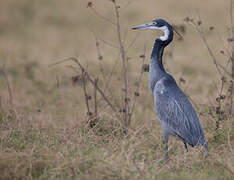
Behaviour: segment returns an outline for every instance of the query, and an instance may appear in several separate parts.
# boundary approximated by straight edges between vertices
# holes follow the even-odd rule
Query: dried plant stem
[[[77,59],[78,58],[70,57],[72,58],[68,58],[74,61],[76,63],[77,63],[78,66],[83,70],[84,70],[89,81],[94,85],[95,83],[94,81],[85,70],[84,68]],[[107,103],[112,109],[115,113],[116,111],[115,107],[110,103],[110,102],[106,96],[103,92],[99,87],[98,84],[96,87],[98,92],[99,92],[104,99]]]
[[[234,90],[234,46],[233,44],[232,57],[232,63],[231,61],[232,65],[232,74],[231,78],[232,76],[230,87],[230,103],[229,114],[232,118],[234,116],[233,113],[233,104]]]
[[[5,71],[2,67],[0,70],[0,73],[2,73],[3,77],[5,80],[7,85],[9,97],[9,102],[12,107],[13,105],[13,95],[9,80]]]
[[[91,6],[92,11],[100,18],[111,24],[115,26],[116,24],[109,19],[102,15],[98,12],[95,10],[96,9]]]
[[[94,105],[95,119],[97,119],[98,110],[97,109],[98,105],[97,107],[97,87],[98,79],[97,77],[94,81]]]
[[[76,57],[71,57],[67,59],[65,59],[63,60],[49,65],[49,67],[65,62],[70,60],[71,61],[75,62],[86,75],[87,79],[92,83],[93,86],[95,83],[95,82],[90,76],[83,66],[82,65],[78,60]],[[117,114],[117,112],[115,108],[104,93],[98,85],[96,85],[97,90],[106,102],[111,108],[114,112],[118,118],[119,118]]]
[[[215,65],[218,72],[222,77],[223,75],[220,69],[219,65],[213,52],[210,47],[210,46],[207,41],[204,31],[202,27],[198,28],[200,27],[193,21],[191,23],[193,24],[196,30],[199,34],[205,45],[211,58],[212,58],[213,62]],[[200,19],[199,20],[200,22]]]
[[[218,97],[218,106],[216,108],[216,113],[218,114],[218,118],[216,122],[216,130],[220,129],[219,128],[220,122],[222,119],[223,112],[222,111],[222,97],[221,99],[222,95],[225,81],[225,78],[222,78],[220,91]]]
[[[234,88],[234,42],[232,42],[232,46],[231,61],[231,75],[230,90],[230,97],[229,95],[230,101],[229,114],[232,118],[233,114],[233,104]],[[233,40],[234,36],[234,31],[233,18],[233,14],[232,10],[233,10],[232,0],[230,0],[230,19],[231,23],[232,37]]]
[[[123,118],[125,126],[126,129],[128,127],[130,123],[129,118],[129,114],[128,91],[128,87],[127,70],[127,64],[125,48],[123,43],[121,35],[120,18],[119,11],[119,7],[116,2],[115,0],[111,1],[113,2],[115,10],[116,22],[117,32],[120,49],[122,62],[123,75],[124,81],[124,94],[123,111]]]
[[[144,70],[142,69],[140,75],[139,79],[136,85],[136,89],[135,89],[133,101],[132,106],[129,113],[129,121],[131,120],[132,114],[135,108],[136,101],[138,94],[135,94],[139,92],[140,84],[143,76]],[[142,66],[143,68],[143,66],[145,62],[146,56],[145,57],[146,47],[144,47],[144,52],[142,56]]]
[[[193,25],[203,41],[207,49],[209,54],[212,59],[215,66],[221,78],[221,85],[220,92],[218,92],[218,96],[215,100],[219,103],[218,104],[216,108],[217,119],[216,124],[216,130],[219,129],[220,123],[223,119],[227,119],[229,114],[229,118],[233,116],[233,106],[234,86],[234,36],[234,31],[232,7],[232,0],[230,0],[230,12],[229,10],[230,15],[231,33],[231,37],[227,39],[229,43],[230,41],[231,47],[230,51],[227,50],[228,58],[227,67],[225,67],[218,63],[218,62],[210,46],[207,41],[206,35],[205,35],[203,27],[201,25],[202,22],[199,15],[199,21],[196,23],[193,19],[187,18],[184,21],[189,22]],[[227,95],[223,94],[223,91],[225,87],[226,78],[226,74],[227,75],[231,76],[231,79],[228,91]],[[223,101],[227,96],[227,101],[230,101],[229,106],[226,112],[222,110],[222,105]],[[228,65],[230,61],[231,63],[231,69],[229,72]],[[224,54],[224,52],[221,53]]]
[[[107,77],[107,79],[104,87],[104,93],[109,87],[110,83],[113,76],[114,72],[115,71],[119,61],[120,51],[119,54],[118,54],[116,59],[114,60],[114,64],[108,76],[107,74],[108,79]]]
[[[85,100],[87,109],[87,113],[89,117],[91,114],[89,106],[89,100],[87,92],[85,78],[86,74],[84,70],[82,70],[82,76],[83,88]]]

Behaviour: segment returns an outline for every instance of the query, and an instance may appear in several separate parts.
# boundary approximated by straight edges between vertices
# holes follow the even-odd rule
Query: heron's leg
[[[205,152],[208,152],[208,147],[206,143],[203,144],[203,145]]]
[[[207,158],[208,154],[208,147],[206,143],[205,144],[204,142],[202,151],[204,158]]]
[[[188,151],[187,144],[184,142],[184,148],[187,153]]]
[[[165,153],[165,159],[167,162],[169,158],[168,155],[168,136],[166,135],[164,135],[164,141],[165,145],[164,149]]]
[[[165,160],[167,161],[169,159],[168,154],[168,144],[166,142],[165,147]]]

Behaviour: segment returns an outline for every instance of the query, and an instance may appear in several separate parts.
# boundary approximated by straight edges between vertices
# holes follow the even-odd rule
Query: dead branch
[[[223,120],[224,111],[222,111],[222,103],[224,98],[223,93],[224,86],[225,82],[225,78],[223,77],[221,80],[221,86],[218,97],[216,99],[217,103],[218,101],[218,106],[216,108],[216,113],[218,116],[218,118],[216,122],[216,130],[220,129],[219,128],[219,127],[221,120]]]
[[[3,76],[4,80],[5,79],[7,86],[9,97],[9,102],[12,107],[13,105],[13,95],[9,80],[7,75],[4,69],[5,68],[0,68],[0,72]]]
[[[229,97],[230,101],[229,114],[232,118],[233,114],[233,104],[234,88],[234,42],[232,42],[232,48],[231,63],[232,64],[231,67],[231,76],[230,89],[230,93]],[[233,4],[232,0],[230,0],[230,17],[231,25],[232,35],[232,39],[234,39],[234,31],[233,18],[233,14],[232,9],[233,11],[233,7],[232,3]]]
[[[213,52],[210,47],[209,43],[208,43],[204,32],[203,27],[201,27],[199,28],[200,25],[198,25],[193,21],[191,21],[191,24],[193,24],[196,30],[200,36],[203,41],[203,42],[205,45],[211,58],[212,58],[213,62],[215,65],[218,72],[222,77],[223,75],[219,67],[219,65],[215,56]],[[201,22],[200,18],[198,22]]]
[[[126,128],[128,127],[130,123],[129,120],[129,105],[128,100],[129,102],[128,93],[128,86],[127,71],[127,67],[126,54],[124,45],[122,41],[121,32],[120,21],[119,8],[121,8],[117,4],[115,0],[112,0],[112,1],[114,5],[115,10],[116,22],[117,32],[120,49],[122,61],[123,76],[124,80],[124,87],[123,89],[124,93],[123,112],[123,116],[125,127]]]
[[[117,60],[119,60],[120,52],[119,53],[116,59],[115,60],[114,64],[109,75],[108,74],[108,78],[105,84],[104,91],[105,93],[106,89],[108,89],[109,85],[113,75],[114,71],[115,70],[117,66],[119,61]]]
[[[98,107],[97,104],[97,87],[98,79],[97,77],[94,81],[95,85],[94,83],[94,106],[95,118],[97,119],[98,110],[97,107]]]
[[[95,15],[101,19],[102,19],[111,24],[115,26],[116,24],[109,19],[102,15],[97,11],[96,10],[93,6],[92,4],[91,6],[89,6]]]
[[[134,94],[133,102],[131,108],[130,107],[129,117],[129,121],[131,120],[132,114],[135,108],[136,100],[139,95],[139,93],[140,83],[141,83],[144,71],[145,70],[141,69],[141,72],[139,78],[137,82],[136,87]],[[143,54],[139,57],[142,58],[142,68],[143,66],[145,63],[146,55],[145,57],[146,50],[146,46],[145,45],[144,50]]]
[[[89,99],[90,99],[87,93],[86,84],[85,78],[86,74],[84,70],[82,68],[82,76],[83,88],[85,100],[86,104],[87,112],[88,117],[89,116],[93,115],[92,114],[90,111],[89,104]]]
[[[93,85],[95,84],[94,80],[93,80],[85,69],[78,60],[78,59],[74,57],[70,57],[70,58],[59,61],[55,63],[49,65],[49,67],[62,63],[68,61],[72,61],[76,63],[80,68],[81,70],[85,72],[87,78],[92,84]],[[98,92],[100,93],[103,98],[106,102],[111,108],[115,113],[117,116],[119,118],[117,114],[117,112],[115,108],[106,96],[99,86],[97,85],[96,87]]]

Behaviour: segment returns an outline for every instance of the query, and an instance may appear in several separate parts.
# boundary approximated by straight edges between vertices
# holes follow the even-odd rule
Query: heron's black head
[[[173,38],[173,28],[169,23],[162,19],[156,19],[149,23],[140,25],[133,28],[131,28],[135,30],[138,29],[153,29],[160,30],[164,32],[164,36],[159,37],[158,39],[162,41],[165,41],[167,43],[171,42]]]

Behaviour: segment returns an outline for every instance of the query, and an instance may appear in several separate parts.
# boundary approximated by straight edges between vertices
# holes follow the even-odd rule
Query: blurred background
[[[42,138],[57,137],[62,141],[71,141],[75,149],[76,142],[66,137],[72,127],[80,127],[82,123],[87,121],[87,113],[82,86],[73,79],[82,72],[71,62],[62,63],[54,66],[49,65],[70,57],[77,57],[93,78],[99,78],[99,86],[104,88],[109,76],[113,73],[106,94],[117,107],[121,106],[123,81],[121,60],[119,53],[118,37],[114,26],[106,18],[115,23],[116,19],[113,4],[107,0],[92,1],[92,7],[88,7],[88,0],[38,0],[1,0],[0,5],[0,68],[4,71],[6,76],[0,75],[0,92],[1,108],[8,112],[9,102],[9,91],[6,80],[7,79],[12,91],[13,108],[17,113],[14,123],[10,122],[1,133],[6,133],[15,128],[25,135],[28,129],[39,131],[46,128],[49,130],[41,134],[36,134]],[[220,77],[199,34],[194,27],[184,21],[185,17],[192,17],[196,22],[200,19],[208,42],[220,64],[225,65],[228,58],[219,52],[229,48],[227,39],[230,35],[230,1],[210,0],[179,0],[175,1],[169,0],[129,0],[116,1],[120,6],[120,15],[121,31],[127,51],[128,63],[128,74],[130,90],[130,94],[133,95],[136,82],[139,78],[142,66],[142,62],[139,56],[145,53],[146,57],[145,63],[148,63],[154,40],[162,33],[155,31],[134,31],[130,29],[134,26],[149,22],[155,19],[162,18],[177,27],[183,38],[176,35],[173,42],[164,50],[164,63],[168,72],[173,75],[180,86],[190,97],[198,112],[204,114],[207,110],[204,106],[214,105],[220,84]],[[148,73],[144,72],[141,82],[135,110],[132,120],[132,128],[136,129],[144,124],[145,128],[149,131],[157,144],[161,143],[161,130],[153,108],[153,98],[148,87]],[[19,142],[17,138],[1,142],[2,146],[1,153],[5,153],[7,148],[10,152],[27,152],[33,147],[40,149],[35,138],[30,145],[27,139],[21,140],[19,144],[24,144],[23,148],[14,145]],[[215,127],[215,118],[200,117],[206,132]],[[103,119],[113,118],[104,102],[100,100],[100,106],[103,112]],[[53,155],[65,150],[58,145],[56,150],[46,150],[47,154]],[[104,139],[96,137],[90,140],[93,144],[103,142]],[[78,136],[90,147],[84,136],[73,132],[74,138]],[[93,94],[92,86],[87,84],[88,93]],[[109,144],[113,149],[120,145]],[[102,157],[110,157],[105,152]],[[13,137],[6,135],[3,139]],[[74,157],[68,153],[67,157]],[[125,160],[118,160],[124,164]],[[47,147],[44,143],[41,148]],[[59,166],[58,162],[53,167]],[[104,152],[100,149],[99,154]],[[59,159],[58,155],[54,159]],[[97,40],[99,45],[97,49]]]
[[[48,68],[49,64],[68,57],[75,56],[79,56],[81,61],[89,66],[90,69],[94,69],[98,65],[97,54],[95,43],[95,36],[118,46],[117,41],[116,29],[111,24],[100,18],[89,8],[87,8],[87,1],[83,0],[56,1],[52,0],[50,1],[13,0],[1,1],[0,22],[0,32],[1,66],[5,65],[7,71],[12,82],[13,89],[17,89],[17,94],[16,101],[23,99],[27,101],[20,93],[29,95],[39,94],[38,88],[50,89],[51,85],[56,82],[56,77],[60,78],[71,75],[71,70],[67,68],[57,71],[58,67],[52,68]],[[126,46],[134,39],[137,33],[137,39],[128,51],[128,55],[131,59],[129,64],[131,71],[130,76],[135,76],[140,68],[139,55],[142,54],[145,46],[147,59],[149,59],[154,39],[159,36],[159,32],[147,31],[136,32],[131,30],[133,26],[144,23],[149,22],[154,19],[161,18],[165,19],[171,24],[184,26],[183,41],[175,42],[165,49],[165,54],[170,54],[170,56],[166,56],[164,60],[169,72],[178,78],[182,76],[188,81],[191,94],[196,97],[198,102],[205,103],[204,99],[213,89],[213,82],[217,78],[215,69],[209,56],[206,48],[202,43],[196,30],[184,22],[184,18],[188,16],[197,19],[199,14],[205,27],[206,35],[211,46],[217,53],[217,58],[221,64],[224,57],[218,52],[225,48],[228,34],[229,6],[229,2],[222,2],[217,0],[197,1],[188,1],[186,0],[174,1],[167,0],[163,1],[147,1],[147,5],[144,1],[138,0],[131,0],[133,1],[120,2],[121,10],[121,24],[122,32],[126,38],[125,42]],[[115,18],[112,3],[106,0],[101,0],[97,2],[94,0],[93,5],[97,12],[115,22]],[[114,59],[119,53],[116,48],[109,46],[103,42],[99,42],[103,58],[102,62],[104,66],[110,66],[114,63]],[[211,26],[215,28],[211,32],[209,29]],[[147,85],[147,78],[143,83]],[[109,69],[105,69],[107,74]]]

